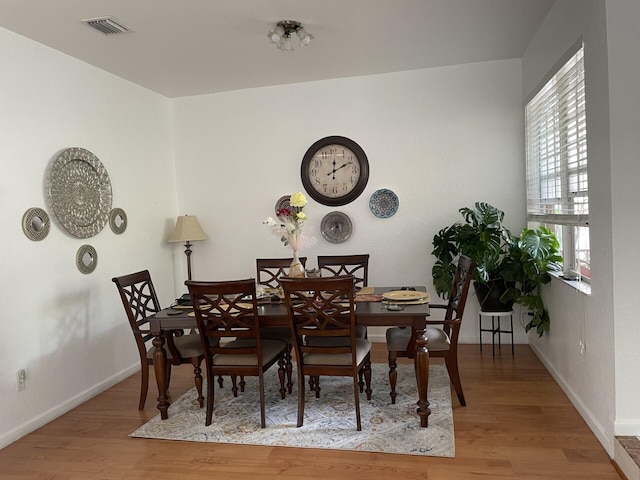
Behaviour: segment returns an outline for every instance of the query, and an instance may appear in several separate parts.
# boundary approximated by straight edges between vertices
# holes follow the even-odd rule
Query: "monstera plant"
[[[553,232],[545,227],[534,229],[524,229],[519,236],[514,236],[503,224],[504,212],[487,203],[477,202],[473,208],[465,207],[460,209],[463,220],[442,229],[434,236],[432,254],[437,258],[432,270],[434,287],[439,295],[445,299],[448,295],[455,271],[455,261],[459,255],[467,255],[475,261],[474,286],[482,309],[486,311],[509,311],[514,302],[527,308],[530,319],[525,328],[527,332],[534,327],[539,337],[549,330],[550,319],[541,296],[541,286],[549,282],[551,278],[548,272],[561,269],[562,259],[558,252],[559,243]]]

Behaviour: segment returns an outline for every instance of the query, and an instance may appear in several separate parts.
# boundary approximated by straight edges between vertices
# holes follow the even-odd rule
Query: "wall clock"
[[[303,158],[301,166],[301,177],[304,188],[312,198],[323,205],[334,206],[346,205],[356,199],[364,190],[367,184],[369,175],[369,162],[363,149],[354,141],[342,136],[329,136],[319,140],[309,147]]]

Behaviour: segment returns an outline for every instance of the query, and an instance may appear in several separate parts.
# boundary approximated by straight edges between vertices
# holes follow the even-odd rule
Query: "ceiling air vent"
[[[105,17],[101,17],[82,20],[90,26],[103,33],[107,35],[125,33],[134,31],[129,27],[119,20],[110,16]]]

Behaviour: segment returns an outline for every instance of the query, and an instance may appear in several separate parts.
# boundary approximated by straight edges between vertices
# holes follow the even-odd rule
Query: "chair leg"
[[[303,425],[304,412],[305,398],[305,388],[304,377],[302,374],[302,369],[298,367],[298,408],[297,423],[297,427],[302,427]]]
[[[239,384],[240,386],[240,390],[243,394],[245,390],[246,381],[245,383],[244,376],[240,376],[240,380]]]
[[[319,376],[315,376],[314,379],[314,387],[313,389],[315,393],[316,398],[320,398],[320,391],[321,389],[319,383]]]
[[[453,385],[459,400],[461,406],[466,406],[466,403],[463,392],[458,368],[457,355],[454,355],[445,357],[445,363],[449,374],[450,380]]]
[[[194,373],[195,377],[194,381],[198,394],[198,400],[200,408],[203,408],[204,404],[204,398],[202,392],[203,377],[202,379],[200,364],[201,362],[194,358],[192,362],[194,369]]]
[[[207,396],[206,415],[205,426],[211,425],[212,421],[212,414],[214,402],[214,376],[211,371],[211,368],[208,364],[206,369],[207,381]]]
[[[360,388],[357,373],[353,377],[354,391],[354,395],[356,415],[357,427],[357,431],[361,431],[361,420],[360,411],[359,396]]]
[[[167,364],[166,375],[166,380],[167,390],[168,390],[170,386],[171,374],[171,363],[168,362]]]
[[[281,399],[285,399],[286,392],[285,385],[285,368],[284,366],[286,362],[283,356],[278,361],[278,375],[280,383],[280,391]]]
[[[142,363],[141,376],[141,387],[139,403],[138,410],[143,410],[145,404],[148,391],[149,373],[149,366],[146,362]]]
[[[396,391],[397,375],[397,353],[393,351],[389,351],[388,357],[389,371],[389,379],[391,391],[390,394],[392,404],[395,404],[397,395]]]
[[[220,374],[218,377],[218,383],[220,388],[223,388],[223,378]]]
[[[261,429],[266,427],[266,422],[265,417],[266,417],[264,384],[264,378],[262,370],[259,375],[260,402],[261,425]],[[284,381],[284,377],[281,381],[282,382]]]
[[[371,361],[368,357],[361,372],[364,376],[366,387],[365,391],[367,398],[367,400],[371,400],[372,391],[371,386]]]
[[[232,384],[232,392],[234,397],[237,397],[238,393],[237,381],[237,377],[234,375],[235,376],[231,376]]]

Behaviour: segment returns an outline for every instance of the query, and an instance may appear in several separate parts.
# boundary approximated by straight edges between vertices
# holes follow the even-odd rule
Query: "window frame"
[[[589,210],[586,99],[585,87],[584,44],[580,38],[560,59],[525,101],[525,141],[527,200],[527,219],[530,226],[545,225],[558,233],[558,226],[562,232],[557,236],[561,244],[564,263],[563,277],[589,282],[591,275],[590,266]],[[587,259],[586,264],[580,261],[581,256]]]

